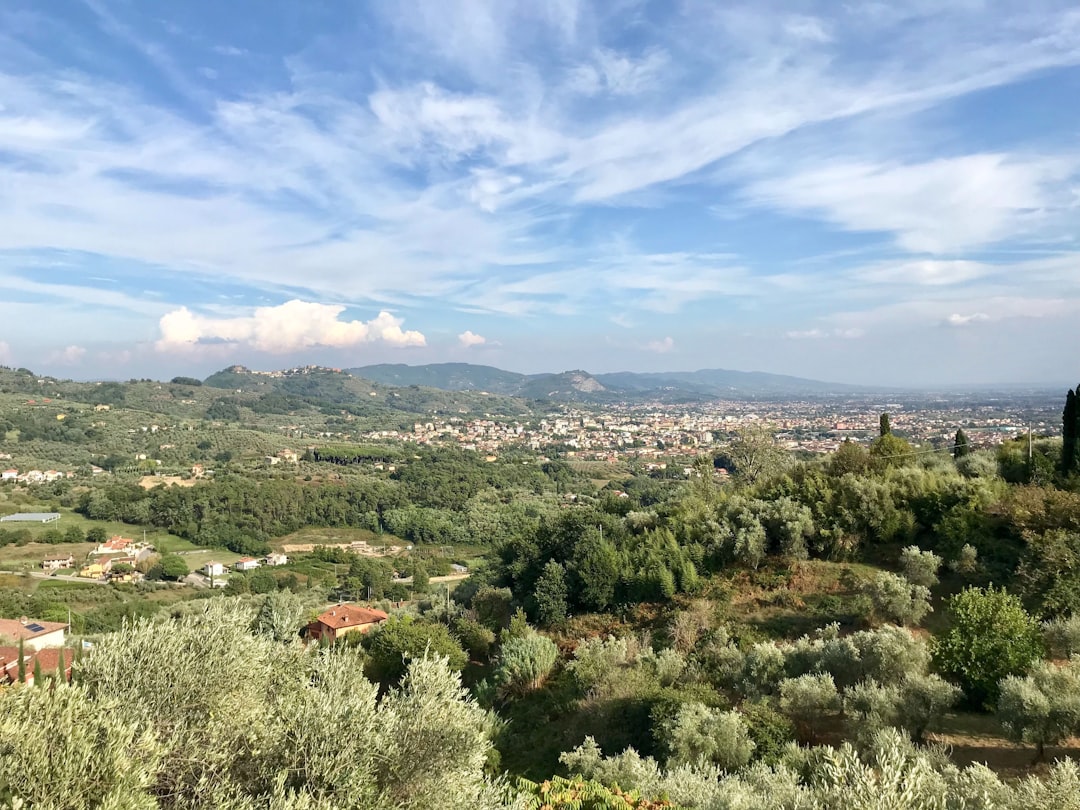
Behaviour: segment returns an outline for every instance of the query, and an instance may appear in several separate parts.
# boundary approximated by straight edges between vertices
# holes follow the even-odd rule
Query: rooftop
[[[35,620],[20,620],[0,619],[0,636],[18,641],[20,638],[26,640],[67,628],[68,624]]]
[[[37,522],[42,523],[55,521],[60,519],[60,513],[49,512],[47,513],[17,513],[5,516],[0,518],[0,522]]]
[[[338,605],[318,616],[318,622],[334,629],[341,629],[347,627],[369,624],[388,620],[388,614],[380,610],[353,605]]]

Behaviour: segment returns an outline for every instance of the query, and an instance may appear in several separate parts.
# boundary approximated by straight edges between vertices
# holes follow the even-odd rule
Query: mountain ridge
[[[745,397],[806,395],[819,396],[852,393],[884,392],[896,389],[835,383],[758,371],[747,372],[724,369],[701,369],[694,371],[652,372],[614,372],[593,374],[580,369],[555,373],[525,374],[507,371],[492,366],[464,363],[436,363],[419,365],[397,364],[378,364],[344,369],[345,373],[386,385],[402,386],[421,385],[451,391],[473,390],[532,399],[559,399],[602,402],[641,398],[690,401],[721,397]]]

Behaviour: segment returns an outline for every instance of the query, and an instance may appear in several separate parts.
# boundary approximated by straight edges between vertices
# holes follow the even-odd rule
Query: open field
[[[67,508],[50,506],[46,503],[30,506],[21,504],[15,509],[9,508],[4,511],[4,515],[14,511],[25,512],[59,512],[61,516],[59,520],[48,524],[30,523],[0,523],[0,528],[10,531],[28,529],[33,537],[38,538],[51,529],[57,529],[62,532],[73,526],[78,528],[85,533],[94,528],[102,528],[108,537],[119,535],[133,539],[142,539],[144,528],[116,521],[91,520]],[[146,540],[156,545],[161,541],[183,543],[187,541],[160,529],[147,528],[145,532]]]
[[[285,546],[306,545],[325,545],[348,544],[356,542],[363,542],[370,546],[407,546],[407,542],[389,533],[379,534],[366,529],[356,528],[328,528],[306,527],[294,533],[271,541],[271,545],[275,551],[281,551]]]
[[[15,571],[40,570],[40,562],[47,557],[71,554],[75,559],[76,565],[81,564],[95,547],[94,543],[60,544],[56,545],[39,543],[31,543],[23,546],[9,545],[0,547],[0,570]],[[77,571],[63,571],[67,574],[73,574]]]

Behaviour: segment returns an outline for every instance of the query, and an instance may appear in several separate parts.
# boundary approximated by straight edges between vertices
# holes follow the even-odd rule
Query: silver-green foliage
[[[502,645],[494,676],[496,682],[507,691],[520,693],[539,688],[555,666],[558,656],[558,648],[552,640],[538,633],[533,632],[523,636],[510,638]]]
[[[1042,628],[1047,650],[1053,657],[1066,658],[1080,654],[1080,614],[1066,617],[1060,617],[1043,623]]]
[[[774,769],[758,764],[727,776],[711,765],[681,766],[662,770],[654,760],[639,755],[631,749],[613,757],[604,757],[591,737],[575,750],[562,755],[562,762],[574,773],[628,789],[637,789],[646,797],[666,796],[680,807],[695,810],[913,810],[1030,810],[1044,807],[1065,810],[1080,810],[1080,765],[1068,759],[1056,763],[1047,774],[1004,783],[983,764],[957,769],[940,750],[917,747],[899,733],[888,728],[871,735],[862,751],[847,743],[838,748],[791,749]]]
[[[303,624],[305,610],[302,602],[298,596],[289,590],[279,590],[270,593],[265,597],[255,617],[252,627],[254,632],[280,642],[295,641],[299,639],[299,632]]]
[[[918,624],[931,610],[929,589],[922,585],[912,583],[903,577],[886,572],[878,572],[873,579],[864,586],[864,591],[870,599],[874,614],[879,620],[907,624]]]
[[[654,731],[662,748],[667,752],[667,767],[685,764],[710,763],[728,772],[743,767],[749,761],[755,746],[749,735],[746,724],[738,712],[715,709],[696,702],[689,702],[682,705],[674,715],[662,721]]]
[[[139,810],[157,807],[148,789],[161,765],[162,749],[152,732],[118,716],[117,707],[90,701],[84,687],[59,685],[47,688],[0,688],[0,807],[17,807],[19,802],[38,810],[79,810],[102,807],[118,810]]]
[[[104,716],[139,739],[148,738],[156,748],[155,758],[147,763],[144,794],[155,798],[161,808],[225,807],[237,810],[352,808],[358,810],[426,808],[434,795],[445,808],[497,807],[496,790],[482,775],[492,729],[492,717],[473,702],[445,660],[426,657],[412,660],[399,687],[378,699],[378,688],[364,677],[360,652],[348,649],[307,653],[298,645],[286,645],[247,632],[252,617],[233,600],[211,600],[202,613],[173,621],[141,622],[105,638],[77,671],[78,688],[92,717]],[[96,780],[92,769],[73,767],[67,778],[72,790],[88,791]],[[121,754],[109,748],[100,753],[104,763]]]
[[[922,551],[917,546],[913,545],[904,548],[901,553],[901,566],[904,577],[915,585],[931,588],[938,583],[938,572],[942,563],[942,558],[930,551]]]
[[[1038,662],[1026,677],[1008,676],[1001,682],[996,715],[1011,739],[1036,744],[1037,759],[1041,759],[1045,745],[1058,743],[1072,734],[1080,733],[1080,660],[1075,659],[1069,664],[1061,667],[1049,662]]]

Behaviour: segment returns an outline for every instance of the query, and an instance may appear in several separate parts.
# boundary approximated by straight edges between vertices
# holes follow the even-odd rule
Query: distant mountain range
[[[494,367],[464,363],[445,363],[414,366],[402,364],[382,364],[346,369],[349,374],[389,386],[421,386],[453,391],[477,391],[536,400],[599,402],[654,399],[672,402],[690,402],[714,398],[749,398],[799,396],[823,396],[840,394],[882,392],[889,389],[863,387],[760,372],[746,372],[718,369],[707,369],[691,372],[668,372],[646,373],[624,372],[593,374],[581,370],[529,375],[506,371]]]

